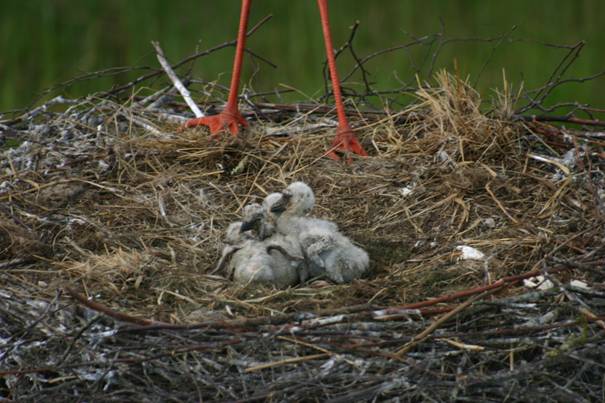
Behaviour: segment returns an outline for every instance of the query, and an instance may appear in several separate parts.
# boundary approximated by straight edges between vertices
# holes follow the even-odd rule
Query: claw
[[[212,137],[218,137],[218,134],[224,131],[228,130],[232,136],[236,136],[239,132],[239,125],[246,128],[248,124],[244,117],[237,111],[224,110],[217,115],[216,115],[188,120],[183,127],[188,128],[199,126],[207,126],[209,129]]]
[[[341,159],[337,152],[348,154],[353,153],[366,158],[368,155],[350,127],[339,126],[337,130],[336,135],[332,143],[331,148],[327,155],[330,158],[337,161]],[[347,159],[347,163],[351,163],[350,154]]]

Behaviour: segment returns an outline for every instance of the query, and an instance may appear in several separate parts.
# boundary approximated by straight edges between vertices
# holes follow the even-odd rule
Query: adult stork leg
[[[186,122],[185,127],[192,127],[204,125],[209,127],[211,135],[214,136],[226,129],[235,137],[239,131],[239,125],[246,127],[248,124],[239,111],[238,104],[238,91],[245,44],[247,26],[249,15],[251,0],[242,0],[241,10],[237,41],[236,49],[233,68],[229,94],[227,104],[223,111],[217,115],[193,119]]]
[[[338,151],[346,153],[351,152],[363,156],[368,155],[359,142],[349,125],[346,116],[342,99],[340,84],[337,72],[332,41],[329,24],[327,0],[317,0],[320,13],[327,58],[333,89],[338,119],[338,126],[334,140],[333,139],[331,150],[327,156],[338,161],[339,157],[336,153]]]

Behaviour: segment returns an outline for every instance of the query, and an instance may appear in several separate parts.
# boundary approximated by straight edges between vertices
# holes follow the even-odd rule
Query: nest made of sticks
[[[0,307],[2,313],[1,396],[20,400],[57,399],[176,401],[193,399],[350,400],[398,397],[404,400],[503,400],[598,400],[603,394],[604,275],[602,140],[592,133],[513,119],[507,94],[488,115],[479,96],[465,81],[442,71],[431,86],[417,91],[417,102],[399,113],[350,113],[350,118],[370,157],[345,164],[324,158],[335,124],[330,112],[318,107],[285,109],[265,104],[245,112],[254,121],[250,130],[236,138],[209,139],[204,128],[181,132],[178,122],[179,105],[149,97],[135,97],[118,102],[109,97],[63,100],[68,107],[31,111],[2,128],[23,143],[4,151],[0,184],[0,249],[2,253]],[[220,254],[225,227],[238,218],[242,207],[296,180],[305,180],[317,194],[317,215],[337,222],[344,233],[370,253],[372,276],[344,285],[308,283],[284,291],[237,285],[213,271]],[[553,287],[527,290],[520,281],[538,275]],[[472,247],[484,255],[479,259],[466,259],[461,247]]]

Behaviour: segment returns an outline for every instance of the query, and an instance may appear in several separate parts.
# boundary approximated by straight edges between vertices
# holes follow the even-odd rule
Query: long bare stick
[[[169,325],[169,324],[138,317],[135,317],[130,315],[115,311],[101,304],[88,299],[87,297],[77,292],[70,287],[65,287],[65,290],[76,300],[81,304],[93,310],[104,314],[117,320],[144,326],[157,325]]]
[[[265,369],[272,368],[279,366],[293,364],[297,364],[303,362],[329,357],[329,354],[325,353],[316,354],[299,357],[290,358],[278,361],[266,363],[251,367],[246,368],[244,372],[247,373],[253,372]]]
[[[189,91],[183,84],[174,71],[171,66],[166,59],[162,49],[157,41],[152,41],[151,44],[155,49],[157,58],[161,65],[164,70],[191,110],[194,114],[196,118],[204,117],[205,115],[199,108],[196,103],[192,99]]]
[[[236,40],[232,40],[194,54],[178,62],[171,67],[177,68],[197,58],[202,57],[224,48],[235,45],[237,41]],[[162,71],[158,70],[137,78],[130,82],[99,95],[102,97],[110,95],[114,95],[132,87],[148,79],[161,75]],[[272,17],[272,15],[268,15],[261,20],[247,32],[247,36],[250,36]]]
[[[461,304],[451,311],[445,314],[435,321],[423,331],[415,336],[407,343],[403,347],[396,351],[394,355],[396,358],[400,358],[421,342],[427,338],[445,322],[455,315],[468,307],[478,300],[490,295],[499,290],[499,288],[497,288],[487,292],[476,294],[463,303]]]

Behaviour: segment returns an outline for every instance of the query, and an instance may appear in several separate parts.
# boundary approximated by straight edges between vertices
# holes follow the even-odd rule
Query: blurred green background
[[[0,5],[0,111],[24,107],[40,101],[39,96],[44,89],[84,73],[116,66],[142,66],[157,68],[157,62],[149,41],[159,40],[170,62],[175,62],[195,52],[235,38],[239,14],[240,0],[3,0]],[[572,44],[584,39],[587,43],[579,59],[567,75],[576,77],[591,75],[605,69],[605,2],[601,0],[512,0],[508,1],[374,0],[329,0],[334,47],[342,45],[350,35],[350,28],[357,19],[361,22],[354,43],[357,54],[362,57],[376,51],[411,41],[416,37],[443,32],[444,38],[497,37],[517,26],[516,30],[504,40],[491,42],[465,41],[446,43],[436,61],[436,66],[458,71],[463,77],[468,74],[482,92],[501,85],[503,68],[512,84],[533,88],[545,82],[566,51],[545,44]],[[315,97],[323,94],[322,63],[325,58],[317,7],[315,0],[258,0],[253,2],[250,26],[269,13],[274,17],[248,40],[248,47],[279,65],[276,70],[247,56],[244,82],[258,92],[286,85],[302,91],[285,99],[304,99],[303,93]],[[367,64],[375,90],[387,90],[414,83],[417,71],[423,80],[428,78],[430,59],[435,49],[434,45],[394,52],[375,59]],[[193,72],[196,77],[228,85],[233,48],[228,48],[196,61]],[[557,90],[551,101],[568,100],[604,105],[605,78],[588,83],[567,85]],[[80,82],[63,91],[72,97],[107,88],[116,83],[125,82],[143,72],[125,74]],[[346,53],[338,61],[339,70],[343,76],[355,64],[350,54]],[[360,74],[355,74],[348,85],[363,91]]]

